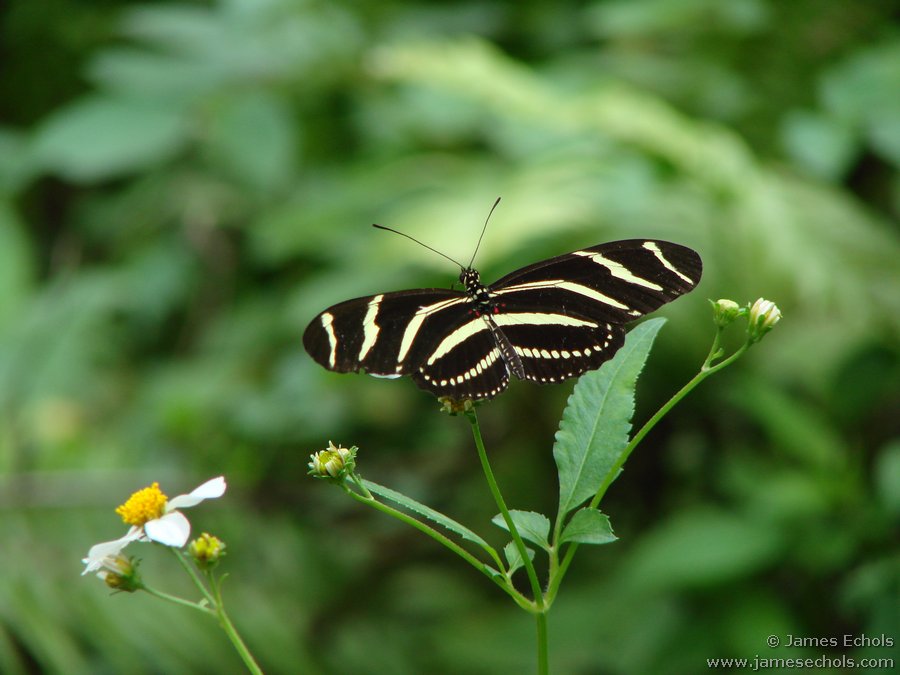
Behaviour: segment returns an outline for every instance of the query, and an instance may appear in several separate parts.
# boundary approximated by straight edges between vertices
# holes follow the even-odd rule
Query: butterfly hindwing
[[[623,345],[625,332],[622,325],[599,322],[589,325],[535,325],[525,320],[518,320],[518,314],[511,313],[504,316],[505,320],[502,330],[513,345],[524,370],[524,379],[543,384],[559,382],[597,368],[614,354]]]
[[[420,387],[439,396],[449,396],[457,400],[491,398],[507,387],[509,379],[509,369],[502,356],[490,323],[485,316],[471,313],[466,319],[444,334],[439,342],[433,346],[428,356],[423,360],[413,378]]]

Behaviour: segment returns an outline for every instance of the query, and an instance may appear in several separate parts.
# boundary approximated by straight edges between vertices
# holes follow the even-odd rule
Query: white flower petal
[[[144,526],[144,532],[149,539],[172,547],[181,547],[186,543],[190,535],[190,524],[186,517],[179,512],[175,511],[167,514],[158,519],[147,522]]]
[[[221,476],[210,480],[201,485],[188,494],[178,496],[168,501],[166,508],[167,513],[179,508],[185,508],[193,506],[207,499],[217,498],[222,496],[226,489],[226,483],[224,477]]]
[[[119,539],[94,545],[89,550],[87,556],[81,561],[87,565],[82,575],[98,570],[102,568],[107,557],[116,555],[126,546],[130,543],[142,537],[143,533],[140,527],[132,527],[125,536]]]

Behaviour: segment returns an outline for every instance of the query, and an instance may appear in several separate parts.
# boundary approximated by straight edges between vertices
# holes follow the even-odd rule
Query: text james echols
[[[823,637],[804,637],[787,634],[785,647],[890,647],[894,647],[894,638],[883,634],[877,636],[857,635],[845,634],[841,636]]]

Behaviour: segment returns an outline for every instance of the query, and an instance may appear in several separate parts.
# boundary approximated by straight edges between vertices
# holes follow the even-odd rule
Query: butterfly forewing
[[[463,293],[444,289],[420,289],[362,297],[337,304],[320,313],[309,325],[304,333],[303,340],[305,349],[321,365],[336,372],[354,372],[363,371],[370,374],[389,377],[409,374],[415,371],[430,345],[427,335],[437,339],[447,323],[468,314],[468,299]]]
[[[507,387],[510,374],[539,383],[557,382],[601,366],[623,345],[625,331],[623,325],[691,290],[700,280],[703,265],[697,253],[683,246],[659,240],[627,240],[598,245],[526,266],[485,287],[470,269],[460,274],[467,293],[437,289],[410,290],[365,297],[334,305],[313,320],[304,334],[304,346],[318,363],[337,372],[363,371],[382,376],[411,375],[418,386],[438,396],[476,399],[491,398]]]
[[[654,310],[692,289],[700,279],[702,266],[699,256],[693,250],[670,242],[639,240],[627,240],[603,244],[546,260],[513,272],[489,287],[505,311],[520,310],[542,311],[551,308],[568,315],[593,318],[603,322],[626,323]]]

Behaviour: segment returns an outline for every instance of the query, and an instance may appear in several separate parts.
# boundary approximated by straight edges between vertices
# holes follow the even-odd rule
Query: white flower
[[[778,323],[782,316],[779,308],[771,301],[760,298],[751,306],[749,313],[749,320],[748,331],[750,336],[751,342],[757,342]]]
[[[86,557],[82,561],[86,566],[83,574],[100,570],[105,567],[110,558],[115,557],[132,541],[153,541],[172,547],[181,547],[186,543],[190,535],[190,523],[178,509],[189,508],[207,499],[217,498],[223,495],[226,489],[225,478],[220,476],[206,482],[187,494],[178,496],[170,500],[160,491],[157,483],[134,493],[128,501],[115,511],[132,527],[122,538],[112,541],[100,543],[91,547]]]

